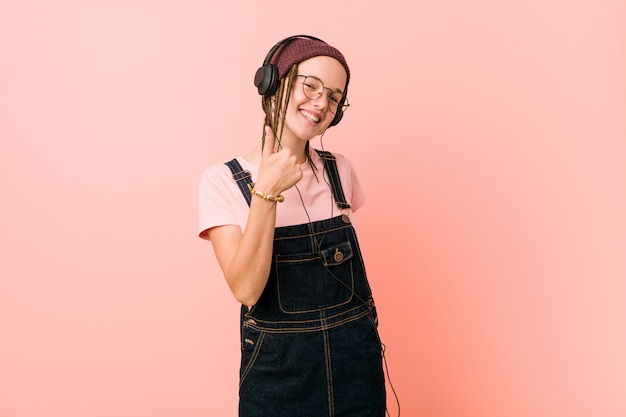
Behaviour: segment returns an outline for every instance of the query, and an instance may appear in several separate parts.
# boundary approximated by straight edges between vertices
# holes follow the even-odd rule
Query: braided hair
[[[266,134],[265,133],[265,126],[269,126],[274,133],[280,149],[282,147],[281,142],[284,126],[286,113],[288,106],[291,93],[297,77],[298,69],[298,64],[293,64],[289,70],[286,76],[280,79],[279,85],[275,94],[273,97],[263,96],[263,107],[265,111],[265,118],[263,127],[261,152],[265,145]],[[310,148],[308,140],[305,146],[305,156],[314,173],[317,169],[310,156]]]

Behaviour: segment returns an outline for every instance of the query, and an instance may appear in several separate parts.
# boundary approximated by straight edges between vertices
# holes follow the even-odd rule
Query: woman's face
[[[346,83],[346,71],[339,61],[333,58],[325,56],[317,56],[301,62],[298,66],[298,76],[295,80],[286,114],[284,134],[290,134],[301,140],[307,141],[320,134],[326,130],[333,119],[337,110],[337,98],[342,96]],[[315,92],[319,90],[323,84],[323,93],[316,98],[308,98],[318,96]],[[315,91],[313,87],[319,88]]]

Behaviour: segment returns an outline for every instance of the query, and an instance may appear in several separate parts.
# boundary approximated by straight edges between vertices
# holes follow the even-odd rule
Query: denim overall
[[[347,214],[330,219],[292,226],[275,228],[272,266],[267,284],[257,304],[249,309],[242,305],[241,320],[241,360],[239,417],[384,417],[386,399],[381,346],[377,331],[377,316],[355,232]],[[335,201],[339,208],[348,208],[340,182],[334,156],[329,152],[317,151],[323,160]],[[252,182],[250,176],[235,159],[227,163],[248,204],[252,200],[247,184]]]

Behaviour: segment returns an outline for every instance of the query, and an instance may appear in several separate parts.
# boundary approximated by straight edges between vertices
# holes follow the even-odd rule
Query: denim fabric
[[[331,182],[331,186],[337,206],[341,209],[346,209],[352,206],[348,203],[347,203],[344,195],[342,187],[340,182],[336,164],[336,160],[334,156],[331,152],[318,150],[316,148],[316,151],[322,160],[323,160],[325,169],[329,176]]]
[[[384,417],[386,399],[381,346],[377,331],[377,315],[355,232],[348,217],[344,215],[325,220],[299,225],[275,228],[273,263],[266,287],[257,304],[248,311],[242,306],[240,389],[239,417]],[[334,169],[326,172],[335,176],[331,185],[340,184]],[[332,192],[336,198],[343,193]]]
[[[243,169],[240,164],[236,159],[234,159],[226,163],[230,170],[233,175],[233,178],[236,182],[245,199],[247,204],[250,205],[251,201],[251,195],[248,190],[247,185],[252,182],[251,179],[251,175],[249,171]]]

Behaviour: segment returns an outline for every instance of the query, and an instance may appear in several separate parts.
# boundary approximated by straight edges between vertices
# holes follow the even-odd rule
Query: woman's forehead
[[[343,91],[346,83],[347,75],[345,69],[341,63],[334,58],[326,56],[318,56],[305,60],[298,65],[298,72],[303,75],[314,76],[318,78],[328,87],[332,89],[339,89]]]

